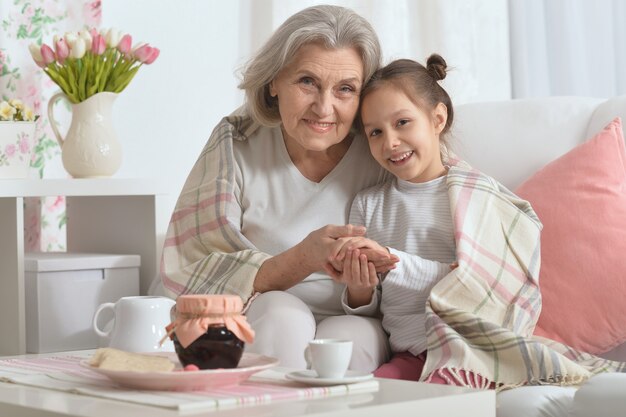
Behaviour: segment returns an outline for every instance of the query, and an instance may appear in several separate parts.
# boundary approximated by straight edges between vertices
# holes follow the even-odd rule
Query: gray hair
[[[325,47],[334,49],[349,48],[356,48],[363,62],[364,84],[378,68],[381,62],[381,48],[377,35],[368,21],[350,9],[338,6],[320,5],[307,8],[291,16],[277,29],[265,44],[247,64],[243,71],[243,78],[238,88],[245,90],[247,113],[258,122],[267,126],[275,126],[281,122],[276,98],[270,96],[269,86],[283,68],[290,62],[301,47],[311,43],[322,43]]]

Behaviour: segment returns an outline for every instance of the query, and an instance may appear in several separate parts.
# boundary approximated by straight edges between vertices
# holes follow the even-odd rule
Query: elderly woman
[[[371,371],[388,358],[388,341],[377,319],[344,315],[341,302],[343,288],[322,271],[332,262],[337,239],[363,234],[363,228],[346,225],[352,199],[358,191],[384,180],[385,172],[371,157],[365,139],[354,134],[352,127],[358,109],[360,89],[380,64],[380,46],[372,25],[351,10],[335,6],[315,6],[296,13],[281,25],[245,68],[240,86],[246,93],[245,106],[222,120],[215,129],[186,181],[171,219],[162,258],[162,282],[167,294],[173,297],[185,293],[220,293],[239,294],[248,305],[247,318],[256,332],[256,340],[247,350],[279,358],[283,366],[305,368],[303,352],[308,342],[315,338],[345,338],[355,341],[351,369]],[[366,255],[380,273],[389,270],[396,260],[388,254],[372,251]]]

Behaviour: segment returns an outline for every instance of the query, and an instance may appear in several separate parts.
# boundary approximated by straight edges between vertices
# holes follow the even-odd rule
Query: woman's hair
[[[363,62],[364,84],[381,64],[381,49],[377,35],[368,21],[350,9],[337,6],[321,5],[307,8],[291,16],[279,27],[265,44],[247,64],[243,71],[243,78],[238,88],[245,90],[247,111],[255,120],[264,125],[271,126],[279,124],[280,120],[277,99],[270,95],[269,85],[284,67],[288,65],[302,46],[313,43],[318,43],[332,49],[356,48]]]
[[[448,132],[453,122],[454,114],[452,103],[448,93],[439,85],[438,81],[445,79],[447,72],[447,65],[444,59],[438,54],[432,54],[427,60],[426,68],[420,63],[407,59],[396,60],[375,72],[370,80],[362,90],[361,97],[361,104],[365,97],[382,86],[391,84],[403,91],[414,104],[423,110],[430,112],[441,102],[447,107],[447,121],[441,133],[441,139]],[[359,116],[359,125],[363,126]]]

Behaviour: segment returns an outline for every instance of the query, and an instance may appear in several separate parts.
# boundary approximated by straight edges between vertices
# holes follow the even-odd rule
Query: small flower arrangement
[[[35,62],[61,89],[72,103],[79,103],[100,92],[109,92],[118,93],[124,90],[143,64],[149,65],[155,61],[159,55],[159,49],[142,43],[132,46],[132,38],[130,34],[125,34],[113,28],[99,32],[94,28],[76,33],[67,32],[63,37],[54,36],[53,47],[45,44],[40,47],[34,43],[29,46],[30,52]]]
[[[7,101],[0,101],[0,121],[20,121],[33,122],[37,120],[40,116],[34,114],[33,110],[28,106],[24,104],[21,100],[17,99],[11,99]]]

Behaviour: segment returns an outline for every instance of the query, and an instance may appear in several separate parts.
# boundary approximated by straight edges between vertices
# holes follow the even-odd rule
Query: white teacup
[[[100,305],[94,315],[92,323],[94,331],[101,337],[109,340],[108,346],[130,352],[151,352],[174,351],[173,343],[168,337],[161,347],[159,341],[167,334],[165,328],[170,322],[170,311],[175,301],[165,297],[151,296],[132,296],[120,298],[116,303],[105,303]],[[104,331],[98,328],[98,318],[101,312],[107,309],[113,310],[114,316],[112,328]]]
[[[309,342],[308,346],[305,350],[305,359],[309,367],[313,369],[317,374],[319,378],[343,378],[349,366],[353,347],[353,342],[349,340],[333,339],[316,339]]]

